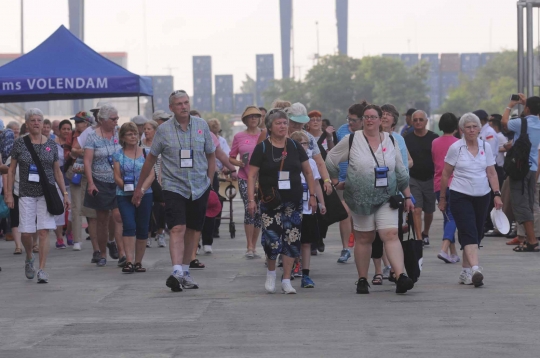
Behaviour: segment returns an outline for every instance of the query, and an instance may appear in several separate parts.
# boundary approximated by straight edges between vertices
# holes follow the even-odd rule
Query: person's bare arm
[[[13,159],[13,156],[11,160],[11,161],[6,178],[4,193],[4,199],[6,203],[6,204],[10,209],[14,209],[13,187],[15,180],[15,176],[17,165],[17,160]]]
[[[116,184],[119,188],[123,188],[124,184],[124,182],[121,173],[120,163],[115,161],[113,165],[114,179]]]
[[[526,103],[526,97],[523,93],[519,93],[520,100],[518,101],[510,101],[508,105],[505,109],[502,115],[502,118],[501,123],[504,130],[504,131],[508,131],[508,123],[510,119],[511,111],[515,106],[515,105],[520,104],[525,105]]]
[[[150,151],[147,155],[139,177],[139,180],[133,194],[132,200],[132,204],[138,206],[142,197],[143,193],[142,192],[142,188],[146,178],[152,173],[153,173],[154,169],[153,169],[157,159],[157,156],[154,156]]]
[[[53,170],[56,183],[60,189],[63,195],[64,207],[67,212],[70,208],[70,202],[68,194],[65,185],[63,174],[60,168],[59,162],[55,161],[53,165]]]
[[[410,169],[413,165],[414,163],[412,158],[407,148],[408,162],[408,168]]]
[[[78,138],[75,138],[72,143],[72,147],[70,152],[70,156],[74,159],[76,159],[79,157],[83,157],[84,153],[84,149],[82,149],[78,141]]]
[[[248,198],[248,213],[253,217],[256,209],[255,196],[255,184],[258,178],[259,167],[250,164],[248,174],[247,190]]]
[[[216,157],[215,152],[211,153],[206,153],[207,163],[208,161],[208,167],[207,174],[211,181],[212,182],[213,181],[216,165]]]

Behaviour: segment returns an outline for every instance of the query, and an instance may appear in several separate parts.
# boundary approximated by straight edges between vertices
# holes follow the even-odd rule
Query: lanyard
[[[377,167],[380,167],[379,162],[378,164],[377,158],[376,158],[367,138],[364,133],[363,135],[367,143],[371,153],[377,165]],[[383,162],[386,167],[384,155],[384,150],[383,153]],[[382,139],[381,141],[381,148],[382,146]],[[379,140],[380,138],[380,133],[379,135]]]
[[[107,157],[111,156],[110,155],[109,148],[108,150],[110,139],[109,140],[102,135],[104,135],[103,130],[101,130],[102,136],[106,143],[105,144],[107,152]],[[115,129],[113,132],[113,136],[111,138],[114,142],[115,133]],[[116,152],[116,143],[113,144],[114,152],[112,153]]]
[[[190,121],[188,125],[189,137],[190,150],[193,147],[192,142],[192,123],[191,118],[190,116]],[[181,130],[182,130],[180,123],[179,125],[180,129],[176,129],[177,138],[179,143],[180,149],[183,149],[182,144],[179,137],[178,131]]]
[[[133,157],[133,162],[132,175],[134,179],[135,177],[135,166],[137,155],[138,147],[136,147],[135,150],[134,159]],[[125,150],[123,150],[123,155],[122,166],[124,174],[125,177],[127,171],[125,165],[125,158],[127,157],[129,160],[130,158],[126,156],[125,152]],[[144,149],[143,150],[144,152]]]

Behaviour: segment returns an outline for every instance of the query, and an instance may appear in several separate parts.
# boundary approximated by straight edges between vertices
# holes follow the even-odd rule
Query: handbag
[[[47,207],[47,211],[52,215],[60,215],[64,213],[64,204],[58,193],[56,185],[48,183],[47,177],[39,157],[35,151],[32,144],[29,136],[25,136],[23,140],[38,170],[40,177],[40,182],[42,186],[43,195],[44,195]]]
[[[336,188],[332,185],[333,189],[331,193],[328,195],[324,189],[324,183],[322,180],[318,182],[321,185],[326,208],[331,208],[331,210],[327,210],[326,214],[322,215],[318,211],[318,219],[323,222],[328,226],[346,219],[348,216],[347,212],[340,199],[337,193]]]
[[[403,207],[404,202],[404,198],[402,195],[398,194],[396,195],[390,196],[389,201],[390,207],[393,209],[402,209]]]
[[[411,212],[409,212],[407,222],[408,220],[408,239],[400,241],[402,245],[404,256],[404,264],[407,274],[407,276],[413,280],[413,282],[417,282],[422,270],[423,260],[423,244],[422,240],[417,240],[416,235],[414,229],[413,216]],[[413,239],[411,239],[411,230],[413,234]]]
[[[153,202],[158,203],[162,203],[166,202],[164,200],[163,193],[161,185],[158,180],[158,174],[155,169],[155,166],[153,166],[155,177],[151,185],[151,187],[153,194]],[[143,147],[143,153],[145,160],[146,158],[146,151]]]
[[[6,218],[9,216],[10,212],[10,210],[4,200],[4,196],[2,195],[0,195],[0,218]]]
[[[259,184],[260,201],[267,207],[271,210],[278,208],[281,204],[281,197],[277,188],[272,186],[267,188],[263,188],[263,186]],[[284,163],[285,157],[284,155],[281,161],[279,171],[282,171]]]

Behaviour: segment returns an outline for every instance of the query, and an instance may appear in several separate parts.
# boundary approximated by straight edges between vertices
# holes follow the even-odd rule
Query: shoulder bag
[[[24,142],[38,170],[40,177],[40,183],[42,186],[43,195],[45,198],[47,207],[47,211],[52,215],[60,215],[64,213],[64,204],[58,193],[58,190],[55,184],[51,184],[48,182],[46,174],[40,159],[34,149],[29,136],[24,136]]]

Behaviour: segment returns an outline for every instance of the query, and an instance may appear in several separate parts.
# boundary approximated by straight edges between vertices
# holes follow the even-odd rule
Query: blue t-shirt
[[[131,158],[124,155],[123,149],[120,149],[114,153],[113,158],[114,162],[118,162],[120,165],[121,174],[123,179],[126,175],[134,177],[134,187],[137,187],[140,176],[141,170],[145,162],[145,156],[142,154],[136,159]],[[123,189],[117,186],[116,195],[121,196],[129,196],[133,195],[133,192],[124,192]],[[145,194],[152,193],[151,187],[145,190]],[[148,149],[144,149],[148,153]]]
[[[538,167],[538,150],[540,142],[540,120],[538,116],[530,115],[526,117],[527,121],[527,132],[529,135],[529,139],[531,143],[531,150],[529,156],[529,160],[531,165],[530,170],[533,171],[537,171]],[[507,126],[509,130],[515,132],[514,139],[514,143],[519,138],[521,131],[521,118],[517,118],[509,121]]]
[[[403,163],[407,171],[407,173],[409,172],[408,163],[408,159],[407,148],[403,136],[396,132],[391,132],[390,135],[395,138],[395,140],[399,146],[401,153],[403,161]]]
[[[336,135],[339,143],[345,136],[349,135],[352,133],[349,128],[349,125],[350,124],[346,123],[339,127],[340,128],[336,131]],[[339,182],[343,182],[346,180],[348,164],[348,161],[343,162],[339,163]]]

